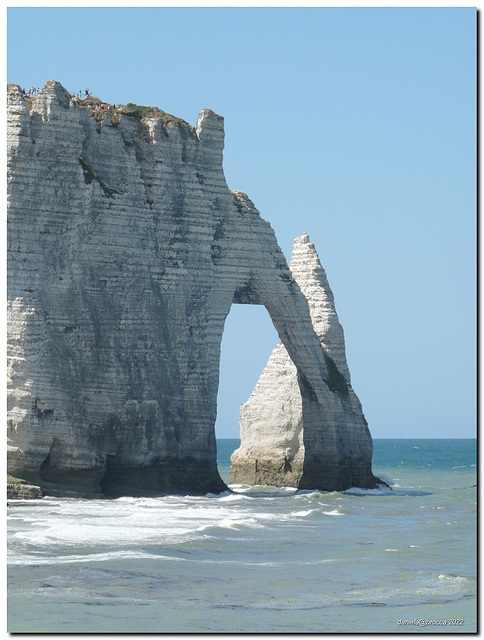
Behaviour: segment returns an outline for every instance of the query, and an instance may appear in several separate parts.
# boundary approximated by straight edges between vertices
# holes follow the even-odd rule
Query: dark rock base
[[[264,460],[256,460],[252,463],[240,464],[234,464],[231,469],[229,480],[230,484],[264,485],[281,487],[285,486],[298,488],[302,474],[302,468],[290,463],[286,460],[274,460],[266,459]]]
[[[311,467],[305,463],[304,469],[292,467],[288,468],[287,463],[257,460],[252,463],[233,465],[230,474],[229,484],[267,485],[278,487],[294,487],[298,489],[326,491],[344,491],[354,487],[366,489],[374,489],[380,486],[389,486],[373,475],[367,464],[360,467],[350,466],[337,466],[333,468],[318,466]]]
[[[28,484],[25,480],[8,475],[7,476],[7,499],[41,499],[43,496],[42,490],[39,486]]]
[[[204,495],[208,493],[219,494],[229,489],[219,475],[216,464],[190,459],[186,461],[172,460],[158,463],[149,467],[125,467],[108,465],[106,469],[76,470],[57,468],[51,465],[47,469],[33,470],[23,469],[21,474],[25,479],[21,485],[8,483],[9,497],[16,497],[15,493],[27,491],[21,487],[30,486],[27,482],[35,484],[40,493],[39,498],[45,495],[86,498],[115,498],[123,496],[150,497],[172,494],[177,495]]]

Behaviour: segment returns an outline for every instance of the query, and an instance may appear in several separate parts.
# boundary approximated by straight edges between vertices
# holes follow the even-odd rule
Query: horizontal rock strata
[[[34,485],[28,484],[25,480],[12,477],[13,476],[7,476],[7,499],[41,499],[43,495],[40,487]]]
[[[249,400],[241,407],[240,416],[241,447],[232,454],[231,483],[262,484],[311,488],[312,480],[305,479],[305,466],[308,460],[305,449],[306,440],[303,425],[303,404],[297,370],[282,341],[274,349]],[[295,239],[290,268],[293,276],[308,301],[313,327],[325,351],[326,362],[332,383],[326,406],[327,423],[321,433],[323,438],[334,438],[340,454],[341,465],[335,472],[333,482],[326,485],[335,489],[351,486],[376,486],[377,481],[371,474],[372,441],[361,405],[352,387],[345,351],[344,333],[336,312],[332,291],[315,249],[306,233]]]
[[[221,343],[225,319],[233,303],[264,304],[297,371],[302,392],[305,454],[301,482],[304,486],[344,488],[345,455],[338,440],[347,438],[333,411],[335,375],[312,325],[307,300],[293,278],[271,228],[244,193],[229,191],[223,174],[224,118],[207,109],[201,112],[196,127],[155,110],[95,118],[89,107],[73,99],[58,82],[49,81],[28,107],[17,85],[8,86],[8,466],[10,473],[41,487],[43,492],[85,495],[147,495],[219,492],[226,488],[217,471],[214,429]],[[369,466],[368,447],[361,452]],[[361,487],[373,480],[361,476]],[[346,382],[339,391],[347,398]]]

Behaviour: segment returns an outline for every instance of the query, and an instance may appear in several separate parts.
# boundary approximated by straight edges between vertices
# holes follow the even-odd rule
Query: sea
[[[374,439],[373,472],[392,486],[375,490],[350,489],[341,493],[231,484],[230,491],[219,495],[93,500],[46,497],[41,500],[8,501],[8,633],[132,633],[184,634],[275,633],[477,633],[476,579],[476,512],[477,452],[475,439]],[[231,455],[239,440],[217,440],[219,470],[228,483]]]

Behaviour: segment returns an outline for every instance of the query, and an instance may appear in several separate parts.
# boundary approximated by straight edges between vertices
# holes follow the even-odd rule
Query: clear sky
[[[337,311],[345,331],[347,354],[354,389],[361,400],[373,438],[476,437],[476,10],[472,8],[46,8],[9,8],[8,13],[8,82],[41,88],[52,77],[72,92],[87,88],[105,102],[153,105],[195,124],[201,108],[210,108],[224,116],[226,136],[224,164],[228,187],[246,192],[272,226],[289,262],[293,238],[306,231],[314,242],[334,293]],[[223,343],[217,437],[238,437],[239,405],[247,400],[278,338],[264,307],[236,306],[228,317]]]

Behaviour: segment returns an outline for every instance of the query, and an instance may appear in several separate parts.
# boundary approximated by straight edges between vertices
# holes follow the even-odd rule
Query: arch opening
[[[221,346],[219,386],[217,400],[217,416],[215,424],[215,433],[217,441],[217,467],[222,478],[227,485],[231,466],[230,455],[240,444],[239,414],[241,405],[248,400],[279,338],[269,315],[264,306],[241,302],[233,304],[225,322]]]

